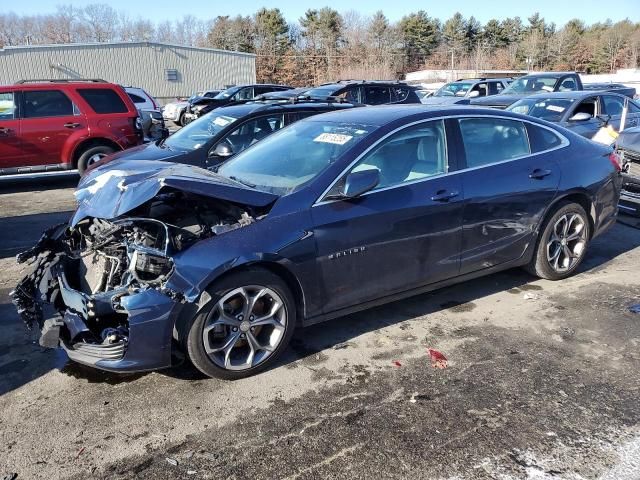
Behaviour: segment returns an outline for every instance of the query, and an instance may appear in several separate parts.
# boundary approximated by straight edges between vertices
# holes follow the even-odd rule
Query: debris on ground
[[[636,304],[629,307],[629,311],[632,313],[640,313],[640,304]]]
[[[166,457],[166,462],[174,466],[178,466],[178,461],[175,459],[168,457]]]
[[[433,368],[443,369],[447,368],[447,359],[442,353],[437,350],[429,348],[428,350],[431,360],[431,364]]]
[[[396,360],[394,360],[393,363],[396,367],[401,367],[402,365],[400,361]]]
[[[16,473],[10,473],[5,475],[4,475],[1,480],[15,480],[18,476],[18,474]]]
[[[539,296],[536,294],[530,293],[526,293],[523,295],[523,299],[528,300],[538,300]]]
[[[86,447],[82,447],[77,453],[75,457],[77,460],[80,456],[84,451]]]
[[[189,470],[185,473],[187,473],[187,475],[193,475],[197,474],[197,471],[195,470]]]

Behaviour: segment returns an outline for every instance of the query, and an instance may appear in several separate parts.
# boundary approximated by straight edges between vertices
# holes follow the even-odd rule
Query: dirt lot
[[[640,479],[640,314],[632,314],[627,307],[640,301],[640,230],[620,224],[593,244],[579,275],[562,282],[538,281],[517,269],[340,319],[302,331],[278,367],[251,379],[233,382],[205,379],[187,364],[161,372],[126,377],[101,373],[70,364],[63,353],[39,348],[34,335],[26,333],[7,296],[23,271],[12,260],[15,253],[35,241],[46,226],[65,220],[73,208],[72,179],[0,184],[0,434],[0,476],[17,473],[18,479],[95,478],[123,479],[304,478],[410,478],[465,479],[495,478]],[[439,349],[449,360],[446,370],[431,367],[427,348]]]

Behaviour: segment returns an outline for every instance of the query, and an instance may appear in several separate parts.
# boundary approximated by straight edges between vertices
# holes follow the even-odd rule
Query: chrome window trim
[[[322,200],[339,180],[362,159],[366,155],[389,137],[399,131],[419,124],[437,120],[441,120],[467,118],[495,118],[507,120],[518,121],[548,130],[557,136],[561,139],[561,144],[553,148],[534,153],[496,162],[486,164],[475,167],[461,169],[453,172],[448,172],[390,186],[364,193],[362,197],[375,193],[427,181],[449,175],[453,175],[481,169],[514,161],[524,158],[528,158],[555,151],[570,146],[571,142],[561,133],[550,127],[529,120],[525,118],[516,118],[500,115],[473,114],[469,115],[457,115],[433,117],[428,119],[423,119],[409,123],[397,128],[383,136],[354,159],[331,183],[316,200],[311,207],[313,207],[345,200],[339,199]],[[447,152],[447,170],[449,167],[448,150]],[[445,124],[445,140],[447,134]],[[531,150],[531,146],[529,142],[529,149]],[[527,131],[527,140],[529,140]]]

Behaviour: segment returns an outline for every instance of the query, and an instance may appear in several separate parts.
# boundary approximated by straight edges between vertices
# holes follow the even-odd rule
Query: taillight
[[[618,155],[615,151],[610,153],[608,157],[610,162],[614,167],[617,172],[621,172],[622,170],[622,162],[619,155]]]

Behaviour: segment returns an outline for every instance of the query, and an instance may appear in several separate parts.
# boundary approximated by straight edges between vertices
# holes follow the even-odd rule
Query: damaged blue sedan
[[[49,229],[32,249],[19,255],[17,261],[33,263],[33,272],[22,280],[11,295],[26,324],[41,328],[41,345],[64,348],[73,361],[120,373],[170,367],[173,353],[182,351],[198,369],[209,376],[230,379],[249,376],[272,366],[286,348],[296,326],[309,325],[373,306],[520,265],[539,277],[558,280],[573,274],[584,258],[591,240],[615,223],[621,186],[620,165],[611,148],[593,143],[553,124],[506,112],[458,107],[429,109],[419,106],[384,106],[324,114],[300,121],[264,139],[213,171],[180,164],[118,160],[93,170],[81,180],[76,193],[78,208],[69,223]]]

